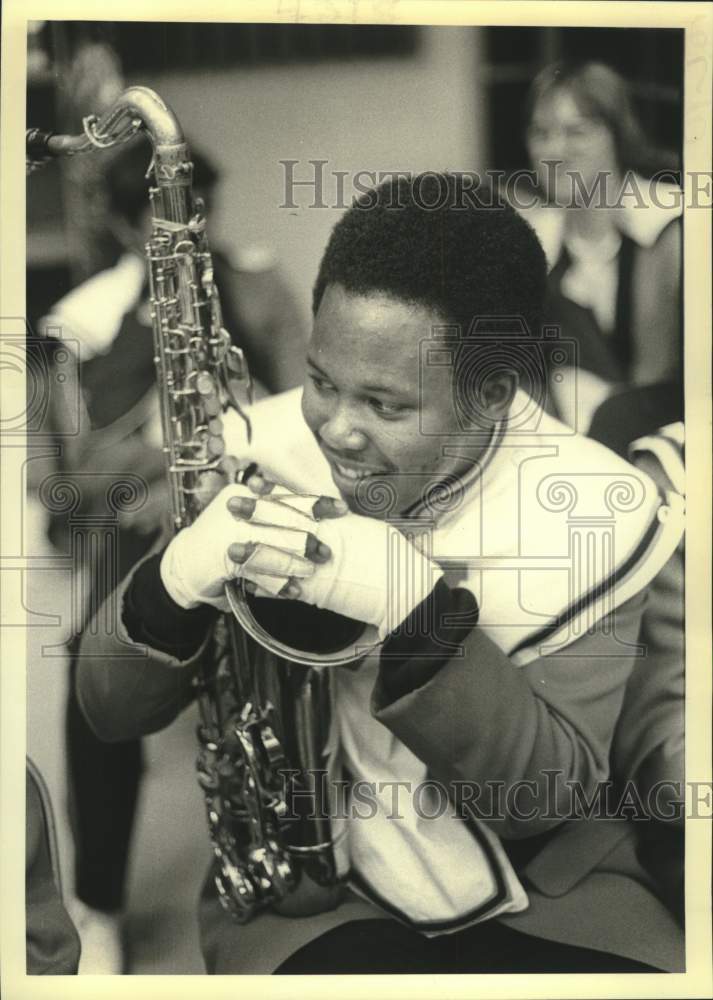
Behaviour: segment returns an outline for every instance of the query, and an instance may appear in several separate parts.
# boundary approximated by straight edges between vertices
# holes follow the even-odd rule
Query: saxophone
[[[281,913],[300,915],[334,908],[341,898],[348,867],[345,827],[336,830],[334,793],[338,764],[330,671],[310,667],[310,658],[296,653],[297,662],[274,651],[289,652],[289,647],[274,642],[256,625],[244,593],[233,584],[228,593],[233,613],[220,616],[196,684],[199,712],[197,772],[204,799],[214,857],[214,879],[222,906],[240,923],[270,904]],[[145,131],[154,151],[149,168],[152,233],[146,245],[152,322],[173,525],[176,532],[191,523],[223,486],[236,480],[240,462],[226,453],[221,414],[230,406],[250,425],[240,401],[250,401],[250,377],[243,354],[223,327],[200,200],[192,196],[192,164],[182,130],[173,112],[156,93],[142,86],[125,90],[103,116],[84,118],[84,134],[64,137],[29,129],[25,137],[28,172],[50,158],[111,147]]]

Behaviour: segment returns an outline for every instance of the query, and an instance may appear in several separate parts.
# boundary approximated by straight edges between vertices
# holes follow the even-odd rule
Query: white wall
[[[252,243],[269,244],[277,253],[282,267],[298,295],[301,309],[308,315],[311,290],[322,251],[341,209],[307,208],[313,199],[307,188],[296,188],[296,211],[278,207],[285,202],[283,159],[300,160],[295,177],[311,178],[310,159],[328,159],[325,176],[332,170],[378,170],[474,169],[484,146],[476,87],[478,31],[466,28],[424,28],[415,56],[224,71],[197,75],[161,74],[135,81],[155,88],[172,106],[188,136],[212,157],[224,177],[208,223],[211,244],[233,247]],[[325,184],[326,202],[336,200],[335,182]],[[346,204],[354,190],[347,186]]]

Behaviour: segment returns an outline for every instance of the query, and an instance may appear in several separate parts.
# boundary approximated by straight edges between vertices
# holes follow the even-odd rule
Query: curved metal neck
[[[123,91],[109,110],[97,120],[93,127],[94,136],[101,142],[105,137],[112,144],[112,140],[121,126],[126,124],[125,119],[139,119],[149,136],[154,147],[180,145],[185,142],[183,132],[174,113],[158,94],[146,87],[134,86]]]
[[[50,156],[61,156],[87,152],[99,148],[108,148],[125,141],[142,129],[146,131],[154,147],[163,146],[179,146],[185,143],[183,132],[174,113],[158,94],[146,87],[134,86],[123,91],[109,109],[100,117],[92,115],[83,120],[84,132],[78,135],[46,135],[46,154]]]

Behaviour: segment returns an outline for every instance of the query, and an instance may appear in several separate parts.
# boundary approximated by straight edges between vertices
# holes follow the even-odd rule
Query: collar
[[[674,185],[648,180],[635,173],[629,173],[622,186],[622,204],[615,216],[617,226],[621,233],[631,239],[641,248],[648,248],[654,245],[665,228],[682,214],[682,192]],[[542,203],[520,212],[532,226],[541,242],[550,270],[557,262],[563,245],[566,214],[567,210]]]
[[[419,502],[407,511],[405,516],[412,520],[431,520],[440,527],[448,524],[452,519],[457,518],[461,506],[476,494],[482,495],[484,490],[498,489],[504,475],[507,480],[506,466],[510,465],[513,449],[531,445],[533,435],[544,425],[559,434],[565,433],[571,437],[571,431],[554,418],[548,416],[539,403],[519,387],[514,396],[507,416],[495,425],[485,450],[462,475],[449,474],[430,491],[430,503]],[[444,446],[447,455],[449,446]]]
[[[630,181],[625,181],[622,197],[622,208],[619,221],[622,232],[640,246],[646,248],[653,246],[665,228],[673,221],[682,216],[682,192],[673,185],[645,179],[636,174],[630,174]]]
[[[445,521],[460,505],[461,499],[479,482],[483,481],[487,470],[491,470],[494,460],[505,436],[507,417],[494,426],[485,449],[466,471],[463,475],[448,474],[430,490],[429,502],[418,501],[402,515],[413,520],[436,518],[438,522]],[[443,452],[448,455],[448,445]]]

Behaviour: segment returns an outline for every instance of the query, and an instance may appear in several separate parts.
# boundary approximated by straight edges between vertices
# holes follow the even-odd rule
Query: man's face
[[[408,304],[379,293],[364,295],[349,294],[339,285],[328,286],[316,315],[307,357],[307,372],[302,403],[303,414],[331,468],[333,480],[352,511],[378,517],[386,516],[364,501],[371,485],[376,495],[380,482],[396,495],[390,514],[405,511],[421,498],[424,488],[437,483],[445,474],[463,472],[484,448],[484,436],[461,431],[452,403],[452,368],[422,364],[419,345],[432,339],[433,326],[443,326],[443,320],[428,308]],[[442,452],[444,444],[468,446],[459,457],[444,457]],[[422,427],[438,428],[438,434],[422,434]]]

